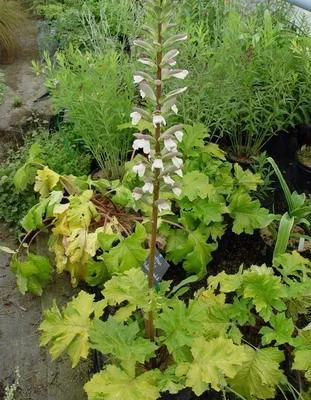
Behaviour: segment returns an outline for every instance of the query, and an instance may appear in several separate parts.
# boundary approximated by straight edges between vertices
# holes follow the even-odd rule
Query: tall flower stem
[[[152,290],[154,282],[155,259],[156,255],[156,244],[158,225],[158,205],[157,203],[159,199],[160,185],[159,179],[160,171],[157,169],[155,169],[154,176],[154,186],[152,208],[152,224],[150,248],[149,265],[149,272],[148,279],[149,289]],[[161,104],[162,84],[158,84],[162,82],[162,70],[161,66],[162,58],[162,51],[157,51],[157,79],[158,83],[156,90],[156,111],[161,113]],[[148,319],[146,325],[146,333],[148,338],[152,340],[154,339],[154,331],[153,314],[151,310],[148,315]],[[156,139],[155,150],[156,156],[160,157],[161,153],[161,149],[159,140],[161,133],[161,125],[157,123],[155,130],[155,141]],[[162,45],[162,23],[158,23],[158,43]]]

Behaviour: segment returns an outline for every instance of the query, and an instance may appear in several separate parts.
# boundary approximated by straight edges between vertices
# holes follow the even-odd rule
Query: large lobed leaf
[[[45,167],[41,170],[38,170],[37,173],[36,180],[34,188],[35,191],[40,193],[41,197],[45,198],[49,196],[50,192],[55,188],[60,179],[60,175],[56,173],[47,167]]]
[[[128,374],[120,368],[110,364],[104,371],[94,375],[90,381],[84,386],[84,388],[88,395],[88,400],[136,400],[140,399],[149,400],[157,400],[160,396],[159,388],[157,383],[161,372],[158,370],[154,370],[146,372],[138,376]]]
[[[227,385],[228,378],[234,378],[246,359],[245,352],[243,346],[235,345],[232,340],[221,337],[207,341],[202,337],[195,340],[192,347],[193,362],[181,364],[177,367],[176,374],[181,376],[185,374],[187,375],[186,385],[192,388],[195,394],[199,396],[211,387],[217,391],[224,389]]]
[[[87,358],[89,350],[89,330],[92,324],[91,316],[94,314],[98,317],[102,314],[103,308],[100,303],[94,303],[94,296],[82,291],[77,296],[60,311],[55,301],[52,307],[44,313],[44,319],[39,328],[42,333],[40,341],[41,345],[50,345],[50,353],[53,359],[59,357],[65,350],[71,358],[73,367],[76,366],[81,358]]]
[[[273,310],[282,311],[286,310],[286,306],[283,300],[286,295],[285,288],[281,282],[281,278],[273,274],[273,269],[263,265],[260,267],[254,266],[250,269],[244,272],[243,281],[243,297],[247,299],[250,298],[260,316],[266,321],[270,320],[270,319],[273,314]]]
[[[248,346],[244,346],[244,350],[245,358],[243,364],[238,369],[236,374],[233,379],[229,379],[229,385],[240,395],[249,400],[258,399],[267,399],[274,398],[277,384],[279,385],[283,376],[282,372],[279,368],[280,363],[285,358],[282,352],[276,348],[265,348],[256,350]]]
[[[140,268],[147,257],[150,251],[143,247],[145,243],[147,236],[145,228],[141,224],[137,223],[135,231],[133,234],[122,240],[120,242],[117,246],[111,248],[108,252],[103,255],[103,259],[107,266],[108,270],[110,274],[123,272],[132,268]],[[116,239],[112,237],[111,241]]]
[[[161,343],[164,343],[168,349],[173,355],[176,361],[183,356],[182,350],[184,346],[190,347],[194,339],[202,334],[203,326],[206,312],[206,308],[204,304],[197,301],[190,302],[188,306],[182,301],[176,301],[171,308],[164,309],[163,312],[156,317],[155,324],[156,328],[160,329],[161,331],[159,339]]]
[[[167,249],[167,258],[176,264],[184,260],[183,268],[189,273],[194,273],[201,277],[203,277],[206,273],[206,266],[212,259],[212,253],[218,246],[214,243],[207,243],[207,235],[199,229],[189,233],[179,230],[171,230],[168,238]]]
[[[191,202],[198,198],[204,199],[206,198],[210,198],[214,196],[216,192],[214,186],[210,184],[209,179],[207,175],[199,171],[193,171],[184,175],[182,186],[182,196],[188,198]]]
[[[141,337],[140,332],[140,328],[137,321],[130,323],[126,325],[116,321],[112,316],[106,321],[104,322],[100,320],[94,321],[89,333],[90,337],[90,346],[104,354],[110,355],[120,361],[122,366],[129,372],[131,371],[135,372],[135,367],[137,362],[142,364],[147,360],[154,356],[157,345],[148,339]]]
[[[252,235],[255,229],[263,228],[269,225],[273,221],[274,217],[267,209],[261,208],[260,204],[258,200],[252,200],[248,193],[238,192],[232,196],[231,201],[229,207],[229,211],[230,215],[233,219],[233,232],[239,234],[244,232]]]
[[[134,311],[138,308],[148,311],[149,309],[149,292],[147,279],[144,273],[139,269],[130,269],[121,275],[113,276],[105,285],[103,292],[107,305],[116,306],[126,301],[125,305],[116,312],[115,317],[118,321],[123,321],[128,319]]]

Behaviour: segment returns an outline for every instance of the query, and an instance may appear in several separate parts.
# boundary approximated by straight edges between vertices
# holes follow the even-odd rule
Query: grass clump
[[[120,131],[120,126],[127,123],[132,109],[132,101],[134,97],[134,87],[132,79],[132,66],[127,56],[112,50],[102,54],[96,54],[89,52],[83,53],[72,46],[65,51],[57,53],[57,67],[53,66],[51,60],[48,59],[44,68],[46,75],[46,84],[52,95],[53,104],[58,111],[66,109],[66,116],[72,125],[74,133],[82,141],[92,154],[98,165],[103,171],[106,178],[116,179],[122,176],[124,169],[124,164],[127,160],[132,138],[132,129],[127,128]]]
[[[15,1],[8,1],[0,0],[0,59],[5,61],[15,54],[18,46],[16,38],[16,30],[25,19],[25,15],[19,3]]]

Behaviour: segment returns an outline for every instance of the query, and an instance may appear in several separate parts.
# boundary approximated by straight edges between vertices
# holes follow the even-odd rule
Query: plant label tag
[[[162,279],[165,274],[169,268],[170,267],[169,263],[165,260],[161,253],[157,250],[156,249],[155,261],[154,280],[154,284],[158,284]],[[142,269],[148,276],[149,270],[149,256],[145,261],[142,267]]]
[[[302,237],[299,239],[298,252],[303,252],[304,250],[305,240],[306,239]]]

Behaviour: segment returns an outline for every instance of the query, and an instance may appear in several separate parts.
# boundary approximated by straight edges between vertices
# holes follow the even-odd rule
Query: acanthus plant
[[[181,193],[181,188],[175,177],[182,177],[183,160],[177,149],[178,144],[183,138],[182,125],[177,125],[167,128],[167,119],[170,113],[179,113],[176,104],[178,95],[186,91],[187,87],[172,90],[165,94],[165,89],[167,81],[172,78],[185,79],[188,74],[188,70],[173,69],[176,65],[176,58],[180,52],[174,48],[176,43],[187,39],[187,34],[179,34],[171,36],[170,32],[175,25],[169,23],[172,11],[171,0],[147,0],[145,4],[145,9],[153,23],[145,27],[146,40],[137,40],[133,42],[142,52],[138,61],[146,67],[149,72],[137,71],[134,75],[134,82],[139,85],[140,94],[145,103],[145,108],[135,108],[131,115],[133,125],[138,125],[140,121],[145,121],[142,131],[134,134],[135,138],[133,145],[133,150],[141,150],[147,156],[132,168],[144,181],[143,185],[134,189],[133,196],[136,201],[146,197],[146,201],[151,202],[152,211],[151,220],[151,232],[149,262],[149,275],[148,279],[149,289],[153,290],[158,222],[159,214],[166,213],[171,210],[170,195],[165,198],[161,196],[162,189],[178,197]],[[147,334],[150,339],[154,336],[153,317],[151,311],[147,323]]]
[[[302,360],[302,351],[310,349],[309,328],[302,330],[295,327],[298,314],[305,314],[310,284],[310,264],[297,254],[286,255],[275,263],[275,269],[264,266],[251,268],[233,275],[220,274],[209,279],[207,288],[197,293],[187,303],[179,298],[185,293],[187,284],[196,278],[190,277],[171,289],[171,281],[163,281],[154,288],[153,282],[154,262],[159,216],[170,211],[172,199],[180,194],[177,179],[182,167],[181,155],[177,151],[177,143],[182,137],[182,127],[178,125],[167,129],[167,114],[176,111],[176,96],[182,89],[167,97],[163,96],[162,67],[165,54],[170,54],[169,63],[174,64],[177,53],[169,50],[164,54],[161,44],[165,34],[171,27],[166,21],[170,13],[171,0],[156,0],[146,2],[149,15],[156,25],[154,29],[146,28],[152,43],[141,41],[136,42],[150,57],[143,57],[142,62],[158,73],[154,80],[149,73],[139,72],[135,74],[135,81],[139,84],[142,97],[146,100],[148,107],[135,109],[132,114],[133,122],[140,124],[141,131],[135,135],[134,148],[145,153],[133,169],[144,182],[133,190],[134,199],[148,201],[152,207],[149,276],[148,282],[143,272],[137,267],[112,277],[105,285],[103,292],[104,299],[94,303],[94,296],[83,291],[61,311],[56,304],[46,312],[40,328],[42,332],[41,345],[49,345],[54,359],[66,350],[75,367],[81,358],[86,358],[91,348],[108,355],[108,363],[84,386],[90,400],[116,400],[121,398],[155,400],[164,392],[177,393],[185,387],[191,388],[198,396],[211,388],[217,391],[230,391],[248,400],[273,398],[279,385],[282,389],[288,384],[280,365],[287,350],[278,346],[289,345],[294,351],[294,368],[305,371],[308,379],[310,374],[310,365]],[[105,235],[101,237],[102,249],[110,249],[115,238]],[[112,306],[115,312],[105,321],[101,320],[104,310],[109,311]],[[177,35],[169,43],[186,37]],[[250,326],[252,330],[250,336],[245,333]],[[151,54],[156,56],[156,62],[152,61]],[[182,78],[187,73],[179,71]]]

